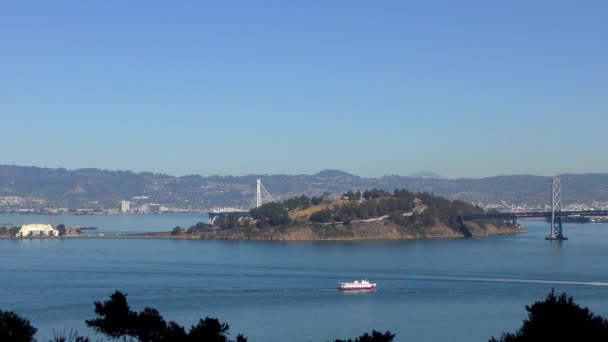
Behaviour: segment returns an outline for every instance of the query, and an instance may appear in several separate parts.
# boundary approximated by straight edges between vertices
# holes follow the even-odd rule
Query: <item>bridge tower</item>
[[[552,180],[552,186],[551,209],[551,228],[550,235],[545,239],[550,240],[568,240],[563,234],[562,224],[561,209],[561,179],[555,176]]]
[[[261,184],[261,181],[258,177],[257,181],[256,196],[256,208],[259,208],[262,204]]]
[[[266,203],[271,202],[277,202],[274,198],[268,191],[262,183],[260,178],[257,179],[256,196],[256,208],[257,208],[261,207],[264,203],[263,199],[263,195],[266,199]]]

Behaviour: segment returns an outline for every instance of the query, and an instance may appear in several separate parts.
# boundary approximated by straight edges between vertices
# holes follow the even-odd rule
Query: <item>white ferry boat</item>
[[[338,290],[344,291],[355,290],[371,290],[375,289],[377,284],[375,283],[371,283],[367,280],[356,280],[352,282],[338,282]]]

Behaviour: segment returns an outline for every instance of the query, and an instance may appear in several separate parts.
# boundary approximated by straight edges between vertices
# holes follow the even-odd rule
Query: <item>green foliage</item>
[[[356,193],[351,190],[346,193],[342,194],[343,199],[344,198],[346,198],[350,201],[354,201],[359,200],[361,199],[361,195],[360,191],[357,191]]]
[[[20,227],[11,227],[9,230],[9,234],[11,238],[16,236],[20,229]]]
[[[221,228],[228,229],[236,228],[239,224],[239,222],[240,214],[236,213],[229,213],[220,219],[219,225]]]
[[[186,233],[190,234],[195,233],[199,233],[211,227],[211,226],[212,225],[201,222],[199,222],[194,225],[193,225],[186,230]]]
[[[286,210],[305,209],[307,208],[311,205],[312,201],[307,196],[303,195],[301,195],[301,196],[288,199],[284,201],[283,200],[283,205],[288,209]]]
[[[553,290],[545,300],[536,302],[531,306],[526,306],[526,311],[528,311],[528,319],[524,320],[521,328],[514,333],[503,333],[500,339],[491,338],[489,342],[517,342],[540,341],[586,341],[593,342],[608,341],[608,320],[591,312],[588,308],[582,308],[574,302],[573,297],[567,297],[566,292],[556,297]]]
[[[394,340],[395,335],[387,331],[384,333],[378,332],[380,331],[373,330],[371,334],[366,333],[354,339],[350,339],[346,340],[337,339],[333,342],[390,342]]]
[[[310,215],[309,220],[316,223],[330,222],[332,221],[332,217],[333,211],[327,208],[322,210],[315,212]]]
[[[60,224],[55,228],[58,230],[59,234],[59,236],[63,236],[65,235],[67,230],[64,224]]]
[[[117,290],[105,303],[95,302],[95,312],[98,316],[91,320],[86,320],[87,326],[111,339],[135,339],[142,342],[199,341],[206,341],[229,342],[228,333],[229,326],[213,318],[202,319],[186,333],[185,328],[172,321],[167,323],[156,309],[146,307],[142,312],[131,311],[126,299],[126,295]],[[248,341],[240,334],[236,341],[243,342]]]
[[[173,228],[171,232],[171,235],[178,235],[182,234],[184,230],[179,226],[177,226]]]
[[[375,189],[365,191],[363,192],[362,197],[367,200],[380,198],[381,197],[387,197],[391,196],[391,194],[383,190],[378,189],[374,188]]]
[[[254,219],[258,221],[258,227],[263,227],[267,224],[271,226],[276,226],[289,224],[291,221],[289,217],[287,209],[282,204],[273,202],[262,205],[258,208],[251,209],[251,215]]]
[[[5,227],[5,226],[1,226],[3,227],[0,227],[0,236],[6,235],[8,232],[8,228]]]
[[[351,221],[357,221],[388,216],[388,220],[404,228],[414,228],[429,227],[438,224],[443,224],[455,230],[461,230],[458,214],[466,214],[483,213],[483,209],[462,201],[451,201],[445,198],[426,192],[416,194],[403,189],[395,189],[392,194],[383,190],[374,189],[363,192],[364,201],[357,201],[362,195],[358,192],[350,191],[342,195],[350,201],[333,209],[328,209],[312,214],[309,218],[310,222],[322,223]]]
[[[395,194],[397,198],[399,210],[409,209],[413,208],[414,199],[418,198],[422,204],[427,207],[420,215],[412,215],[409,220],[409,224],[414,224],[419,223],[426,227],[441,223],[446,225],[451,228],[456,230],[460,229],[460,224],[458,221],[458,214],[464,214],[483,213],[483,209],[468,203],[459,200],[451,201],[445,198],[426,192],[415,194],[402,190],[395,190]],[[393,216],[392,218],[396,219],[394,222],[401,225],[405,224],[405,219]]]
[[[37,330],[30,324],[29,320],[25,319],[10,311],[4,311],[0,310],[0,341],[11,342],[22,342],[35,341],[34,336]]]

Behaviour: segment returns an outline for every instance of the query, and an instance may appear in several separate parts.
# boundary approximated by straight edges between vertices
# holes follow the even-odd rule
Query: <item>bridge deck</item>
[[[459,215],[462,220],[490,219],[502,219],[509,220],[507,219],[526,218],[551,218],[551,211],[548,212],[530,212],[508,213],[477,214],[469,214]],[[608,216],[608,210],[596,210],[592,211],[562,211],[555,214],[560,217],[573,216],[581,216],[585,217],[596,216]]]

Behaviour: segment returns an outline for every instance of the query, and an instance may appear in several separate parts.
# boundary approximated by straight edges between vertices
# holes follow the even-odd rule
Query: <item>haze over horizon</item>
[[[358,174],[347,170],[333,169],[323,169],[307,173],[306,172],[292,173],[254,173],[232,174],[198,174],[194,173],[188,174],[172,174],[164,172],[158,172],[150,170],[142,170],[114,169],[89,167],[77,168],[51,167],[32,165],[26,165],[4,164],[0,163],[0,166],[17,167],[30,167],[55,169],[64,169],[68,171],[74,171],[90,169],[95,169],[110,172],[131,172],[135,173],[146,172],[173,177],[184,177],[191,176],[212,177],[216,176],[225,177],[238,177],[258,175],[261,176],[297,176],[301,175],[308,176],[324,173],[345,173],[354,176],[371,179],[378,178],[395,176],[396,177],[406,177],[421,178],[449,180],[470,179],[480,179],[496,177],[527,176],[532,176],[547,177],[568,175],[597,174],[606,174],[608,173],[594,172],[579,173],[567,172],[551,175],[531,174],[527,173],[511,174],[501,174],[488,176],[472,177],[447,177],[432,171],[425,171],[409,174],[399,174],[395,173],[376,176],[367,176]]]
[[[0,75],[0,111],[4,141],[0,163],[70,169],[91,168],[156,172],[177,175],[312,174],[325,169],[335,169],[366,177],[388,175],[409,175],[428,170],[449,178],[526,174],[550,176],[565,173],[607,173],[608,165],[601,140],[608,125],[606,85],[608,78],[608,29],[605,23],[608,3],[601,1],[572,2],[554,1],[492,3],[477,1],[406,4],[398,2],[372,3],[362,1],[231,3],[212,4],[195,2],[163,3],[106,1],[86,4],[74,0],[36,3],[14,2],[0,4]]]

